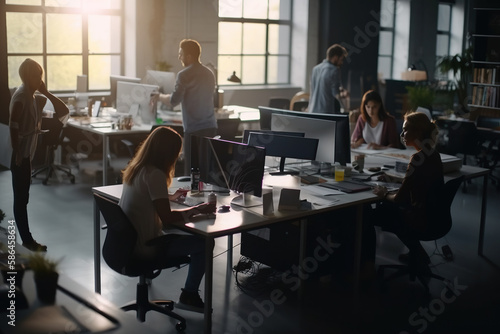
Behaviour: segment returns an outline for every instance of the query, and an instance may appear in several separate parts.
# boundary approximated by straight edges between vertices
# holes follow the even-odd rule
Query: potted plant
[[[45,253],[39,252],[34,252],[28,256],[28,267],[33,270],[34,274],[35,286],[36,286],[38,299],[42,302],[49,304],[54,303],[56,293],[58,278],[59,276],[57,268],[60,261],[55,261],[47,258]]]
[[[435,96],[435,92],[433,88],[428,85],[417,85],[415,86],[409,86],[407,87],[409,103],[412,110],[416,110],[419,106],[420,107],[426,108],[432,111],[432,107],[434,102]]]
[[[444,74],[445,74],[452,70],[454,78],[452,84],[457,96],[459,106],[460,106],[462,113],[468,113],[468,95],[467,93],[468,85],[470,81],[473,69],[472,63],[473,57],[473,51],[471,46],[460,54],[445,56],[439,59],[436,67]]]

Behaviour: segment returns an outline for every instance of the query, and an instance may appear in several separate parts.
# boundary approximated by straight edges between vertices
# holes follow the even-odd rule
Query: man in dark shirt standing
[[[314,113],[340,113],[339,101],[341,97],[346,97],[349,93],[342,88],[341,79],[341,73],[340,68],[343,64],[344,59],[348,54],[345,48],[338,44],[334,44],[327,49],[326,58],[320,64],[316,65],[313,69],[311,81],[311,93],[308,110]]]

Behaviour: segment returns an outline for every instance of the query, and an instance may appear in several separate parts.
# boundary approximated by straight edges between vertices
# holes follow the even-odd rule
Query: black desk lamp
[[[237,76],[236,77],[236,73],[237,72],[233,71],[233,74],[227,78],[228,81],[236,83],[241,83],[241,79]]]

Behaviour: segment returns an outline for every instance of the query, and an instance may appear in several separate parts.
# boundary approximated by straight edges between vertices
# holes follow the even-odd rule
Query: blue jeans
[[[190,292],[197,292],[202,279],[205,273],[205,238],[192,235],[176,235],[172,239],[173,235],[170,234],[159,238],[165,237],[166,241],[164,246],[161,246],[162,250],[161,252],[169,257],[176,257],[189,255],[191,260],[189,266],[188,275],[186,279],[184,289]],[[212,250],[214,246],[212,243]]]

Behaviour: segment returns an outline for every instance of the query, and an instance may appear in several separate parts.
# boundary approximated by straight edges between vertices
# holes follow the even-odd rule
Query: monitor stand
[[[253,207],[262,205],[262,201],[261,198],[256,197],[252,195],[249,193],[244,193],[237,196],[232,199],[231,204],[232,204],[243,207]]]
[[[280,175],[297,175],[300,173],[297,171],[284,171],[285,161],[286,158],[285,157],[281,157],[280,162],[279,172],[273,172],[269,174],[275,176]]]

